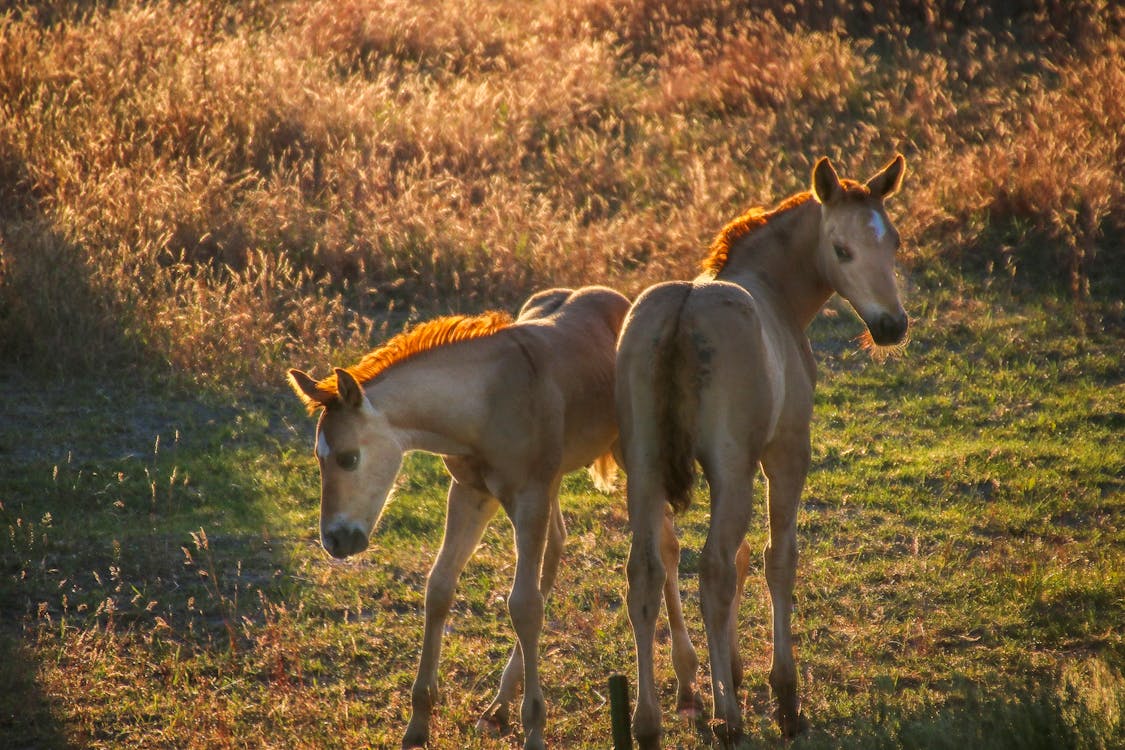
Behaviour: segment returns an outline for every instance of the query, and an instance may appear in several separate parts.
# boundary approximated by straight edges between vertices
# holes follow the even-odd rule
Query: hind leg
[[[744,595],[745,584],[751,557],[751,549],[747,540],[744,538],[735,556],[736,582],[736,588],[734,600],[730,611],[729,628],[729,641],[731,645],[731,670],[733,690],[737,695],[743,683],[744,673],[739,644],[738,625],[739,607]]]
[[[672,508],[666,504],[661,542],[661,553],[666,575],[664,587],[664,595],[672,641],[672,659],[677,678],[677,711],[686,718],[695,719],[702,715],[703,706],[695,684],[698,667],[698,658],[684,620],[678,580],[678,568],[680,556],[680,546],[676,536]]]
[[[524,667],[522,651],[518,639],[513,647],[510,657],[503,672],[496,697],[477,722],[477,730],[503,735],[510,731],[510,706],[516,695],[520,686]],[[545,599],[553,587],[566,538],[566,528],[556,496],[553,507],[540,580],[540,591]]]
[[[805,722],[800,712],[797,677],[791,634],[792,600],[798,556],[796,532],[796,514],[809,463],[809,445],[807,437],[795,444],[771,450],[763,460],[763,467],[769,481],[768,505],[769,519],[769,539],[765,552],[765,573],[771,599],[773,634],[773,656],[769,680],[777,707],[777,721],[784,736],[791,737],[803,730]]]
[[[541,590],[541,584],[546,546],[552,524],[551,517],[558,486],[557,480],[553,486],[528,486],[515,496],[509,506],[512,519],[516,544],[516,559],[515,576],[508,600],[508,609],[523,658],[523,676],[524,692],[521,708],[521,719],[525,737],[524,750],[542,750],[545,746],[544,732],[546,720],[546,706],[540,682],[538,653],[544,614],[544,596]]]
[[[628,613],[633,632],[637,659],[637,702],[633,716],[633,734],[642,749],[659,747],[661,730],[661,712],[655,685],[653,662],[654,654],[655,629],[662,591],[665,585],[666,573],[660,550],[660,543],[664,521],[664,500],[662,495],[647,487],[641,479],[642,472],[628,474],[627,490],[632,541],[627,565],[628,587]]]
[[[702,552],[700,581],[703,615],[708,639],[714,706],[715,734],[723,746],[733,746],[739,741],[742,729],[741,703],[738,699],[734,665],[740,665],[734,634],[741,577],[737,562],[740,550],[744,545],[752,507],[752,492],[755,463],[744,464],[729,460],[717,464],[724,467],[717,477],[714,472],[707,474],[712,488],[711,515],[708,536]]]

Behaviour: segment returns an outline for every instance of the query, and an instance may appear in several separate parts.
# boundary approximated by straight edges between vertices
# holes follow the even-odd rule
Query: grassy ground
[[[1073,304],[972,289],[915,288],[916,329],[906,357],[879,365],[848,343],[859,325],[849,314],[821,317],[812,328],[823,370],[814,440],[814,465],[799,522],[802,550],[795,625],[804,703],[813,728],[797,747],[1112,746],[1122,733],[1125,596],[1125,455],[1119,441],[1125,413],[1121,331],[1091,333]],[[441,535],[444,475],[436,458],[414,456],[371,549],[350,563],[331,563],[317,546],[316,474],[310,451],[311,424],[291,394],[248,397],[232,404],[106,382],[38,380],[12,376],[4,381],[12,415],[0,427],[0,489],[6,533],[1,550],[4,665],[0,731],[16,747],[160,746],[391,746],[404,728],[421,629],[422,586]],[[577,474],[566,485],[564,502],[570,538],[544,641],[544,676],[550,707],[549,737],[557,747],[605,747],[610,740],[605,678],[615,670],[632,674],[631,640],[622,603],[627,546],[623,497],[599,495]],[[444,702],[436,721],[436,746],[510,747],[511,741],[474,738],[469,729],[490,698],[512,639],[503,604],[512,571],[509,526],[497,519],[462,580],[444,655]],[[768,599],[757,561],[741,612],[749,675],[745,698],[751,748],[778,743],[768,709]],[[702,642],[695,564],[706,525],[699,502],[681,520],[684,543],[683,585],[694,631]],[[670,742],[698,747],[697,729],[669,718]],[[664,635],[659,667],[665,704],[671,706],[673,679]],[[751,530],[755,547],[765,542],[761,522]]]
[[[226,382],[275,385],[278,368],[352,356],[412,318],[517,304],[538,287],[600,282],[634,295],[654,280],[691,277],[714,231],[751,204],[771,204],[807,186],[812,164],[823,154],[835,159],[844,177],[865,178],[900,150],[908,157],[908,181],[893,210],[906,240],[902,261],[990,264],[1023,274],[1038,269],[1076,298],[1116,277],[1124,233],[1125,10],[1103,0],[1018,0],[998,9],[984,0],[920,0],[873,9],[818,1],[744,3],[721,0],[580,0],[576,2],[358,0],[61,2],[24,0],[0,16],[0,340],[9,361],[61,371],[127,365],[211,387]]]
[[[632,294],[656,280],[693,276],[711,235],[750,203],[772,203],[806,185],[812,161],[827,153],[847,177],[866,177],[897,150],[907,155],[909,175],[888,209],[903,234],[902,277],[915,329],[904,357],[877,364],[856,347],[857,320],[831,306],[811,327],[821,369],[811,475],[800,520],[801,557],[795,630],[809,732],[795,747],[1114,747],[1125,732],[1125,448],[1125,182],[1125,16],[1113,2],[921,0],[869,8],[808,0],[746,4],[724,0],[511,2],[369,0],[24,2],[0,12],[0,530],[0,746],[13,747],[394,747],[404,729],[420,634],[423,578],[440,540],[445,477],[436,458],[413,456],[371,550],[345,565],[328,561],[318,545],[312,425],[280,379],[286,367],[340,364],[415,318],[516,306],[537,287],[605,282]],[[570,537],[543,644],[550,740],[556,748],[609,745],[606,676],[633,668],[624,606],[625,506],[575,475],[564,487]],[[477,738],[469,729],[490,699],[512,639],[503,604],[512,571],[509,527],[498,519],[463,577],[444,655],[445,702],[436,717],[435,746],[512,747],[512,739]],[[769,716],[767,597],[758,561],[742,609],[749,747],[780,744]],[[684,596],[699,635],[696,564],[706,518],[699,502],[682,519]],[[670,745],[699,746],[698,728],[667,719]],[[671,707],[672,673],[665,648],[658,664],[665,705]]]

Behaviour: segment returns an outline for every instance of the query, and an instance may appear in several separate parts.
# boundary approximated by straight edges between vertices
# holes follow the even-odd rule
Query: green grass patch
[[[0,422],[0,608],[3,612],[0,729],[6,745],[46,747],[265,746],[327,747],[396,745],[405,726],[421,634],[425,576],[442,538],[446,476],[439,458],[411,455],[369,551],[346,563],[329,561],[319,547],[312,423],[287,392],[239,400],[196,392],[128,387],[110,382],[45,381],[5,375],[12,418]],[[1117,439],[1125,407],[1119,333],[1088,330],[1066,305],[1026,300],[1017,306],[999,290],[979,292],[988,315],[968,315],[960,295],[928,288],[914,297],[929,300],[904,357],[877,364],[845,342],[860,329],[850,312],[816,320],[811,331],[820,366],[812,468],[799,518],[800,561],[795,629],[804,705],[812,728],[794,747],[1111,747],[1122,730],[1125,588],[1123,455]],[[601,496],[582,473],[564,481],[563,504],[570,535],[555,594],[548,605],[542,671],[550,707],[548,738],[557,747],[605,747],[610,738],[605,679],[613,672],[633,673],[633,650],[624,604],[627,522],[622,495]],[[443,654],[444,701],[434,720],[438,746],[509,747],[511,741],[476,737],[471,728],[491,697],[514,639],[504,605],[513,572],[511,525],[499,515],[461,579]],[[759,558],[755,558],[742,608],[747,748],[778,742],[768,698],[769,606]],[[707,524],[703,488],[679,523],[684,549],[681,576],[689,623],[704,654],[696,567]],[[657,665],[661,698],[670,711],[674,687],[667,632],[660,626]],[[697,728],[667,716],[668,744],[685,748],[705,744]],[[753,547],[765,542],[764,508],[750,530]]]

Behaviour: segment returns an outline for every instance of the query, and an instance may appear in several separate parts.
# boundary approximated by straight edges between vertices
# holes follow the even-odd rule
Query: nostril
[[[896,341],[901,341],[905,336],[907,332],[909,324],[909,318],[904,314],[891,318],[891,323],[893,327],[892,333]]]
[[[339,542],[336,530],[329,530],[322,533],[322,545],[327,553],[335,558],[339,558],[343,556],[339,553]]]
[[[368,542],[367,537],[363,532],[354,528],[350,530],[348,544],[348,548],[345,554],[356,554],[366,549]]]
[[[884,313],[884,314],[880,316],[879,323],[880,333],[884,339],[890,338],[894,331],[895,325],[894,321],[889,314]]]

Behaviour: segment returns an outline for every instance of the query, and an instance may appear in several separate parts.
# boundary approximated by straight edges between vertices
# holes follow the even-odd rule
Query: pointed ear
[[[317,385],[317,381],[301,370],[291,368],[288,372],[288,381],[299,399],[303,402],[310,413],[320,408],[325,407],[336,398],[334,395],[320,389]]]
[[[335,368],[335,372],[337,384],[337,388],[340,395],[340,399],[345,405],[359,410],[363,406],[365,399],[364,391],[358,382],[351,373],[344,369],[340,368]]]
[[[905,161],[903,155],[899,153],[877,174],[869,179],[866,184],[873,197],[883,199],[892,195],[899,189],[905,172]]]
[[[827,157],[823,157],[816,162],[812,177],[812,191],[815,198],[822,204],[828,204],[837,199],[844,191],[837,174],[830,161]]]

